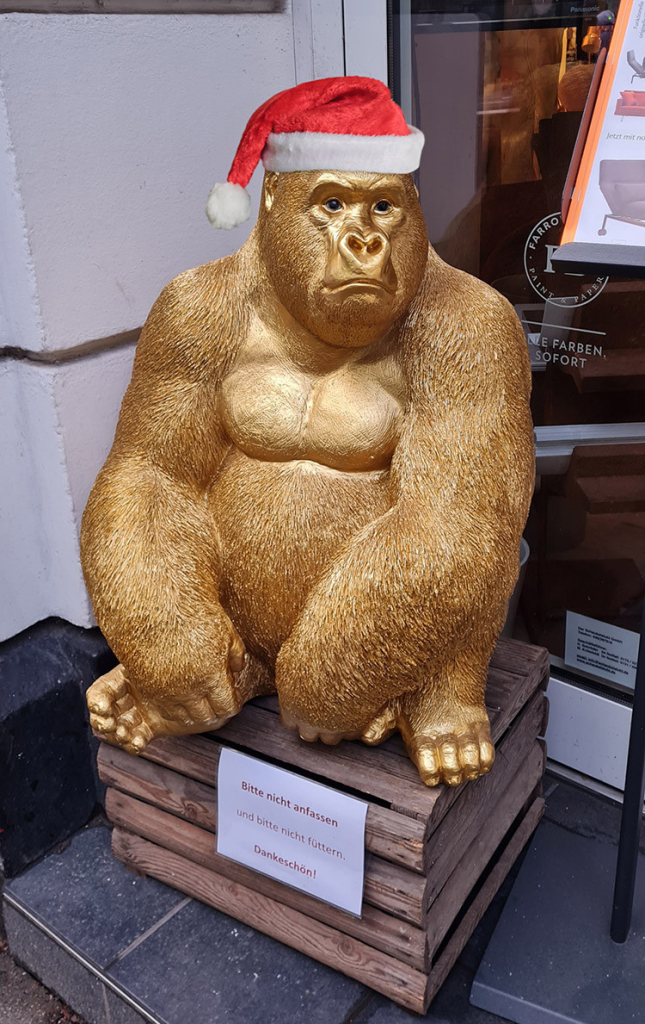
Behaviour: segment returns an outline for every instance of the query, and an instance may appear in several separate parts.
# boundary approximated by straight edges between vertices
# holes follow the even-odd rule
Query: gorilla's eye
[[[388,213],[391,209],[391,204],[386,200],[379,200],[375,205],[373,210],[377,213]]]
[[[336,212],[341,209],[342,205],[341,201],[336,198],[331,198],[326,201],[324,205],[327,210],[331,212]]]

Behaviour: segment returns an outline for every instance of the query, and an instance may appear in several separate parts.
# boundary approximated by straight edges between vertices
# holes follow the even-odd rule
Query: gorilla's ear
[[[273,204],[277,184],[278,172],[266,171],[265,174],[263,188],[263,194],[265,210],[269,212]]]

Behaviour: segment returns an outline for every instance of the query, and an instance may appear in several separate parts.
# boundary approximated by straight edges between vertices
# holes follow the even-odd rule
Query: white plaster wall
[[[58,615],[80,624],[89,624],[89,607],[80,572],[71,498],[68,487],[63,446],[54,402],[52,372],[24,361],[5,361],[0,366],[0,429],[3,443],[0,449],[0,529],[1,533],[0,562],[1,639],[5,639],[48,615]]]
[[[86,358],[52,366],[21,360],[6,360],[0,363],[0,551],[0,641],[53,614],[85,627],[94,623],[80,568],[78,541],[81,517],[92,484],[111,446],[122,397],[130,378],[135,347],[131,345],[108,350]]]
[[[344,0],[343,7],[345,51],[345,74],[350,75],[359,75],[377,78],[388,84],[387,0]]]
[[[214,181],[225,179],[246,120],[269,95],[308,78],[344,73],[342,0],[288,0],[280,13],[257,15],[159,16],[0,15],[0,345],[43,356],[140,327],[162,286],[180,271],[238,249],[256,218],[261,172],[257,172],[251,187],[253,211],[250,223],[232,232],[214,232],[204,216],[205,199]],[[111,445],[121,400],[130,376],[134,346],[122,346],[54,365],[9,357],[0,362],[0,641],[53,614],[83,626],[94,624],[79,562],[78,537],[81,516],[92,482]]]
[[[291,9],[288,4],[283,12],[268,14],[193,16],[73,16],[5,15],[0,18],[0,79],[11,143],[4,142],[5,176],[15,165],[16,188],[9,187],[16,226],[2,242],[0,280],[35,279],[38,300],[27,285],[5,290],[5,344],[38,350],[57,350],[138,327],[162,286],[180,271],[235,250],[248,233],[249,225],[231,232],[214,232],[204,216],[204,205],[212,183],[225,179],[243,127],[251,113],[268,95],[295,84]],[[259,178],[256,174],[252,199],[257,209]],[[34,330],[34,318],[43,326]]]
[[[42,346],[42,327],[36,289],[35,275],[30,251],[23,204],[17,172],[15,154],[9,126],[0,70],[0,347],[20,345],[26,349],[39,350]]]

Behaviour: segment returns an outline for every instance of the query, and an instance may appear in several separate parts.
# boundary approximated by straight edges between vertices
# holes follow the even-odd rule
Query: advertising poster
[[[561,241],[562,245],[573,242],[645,247],[645,0],[622,0],[612,40]]]

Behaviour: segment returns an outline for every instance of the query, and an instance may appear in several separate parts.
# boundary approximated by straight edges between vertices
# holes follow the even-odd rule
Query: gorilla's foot
[[[336,745],[343,740],[353,740],[359,738],[360,732],[356,731],[350,733],[346,732],[331,730],[326,730],[302,721],[300,721],[281,707],[280,716],[283,725],[287,728],[293,731],[298,731],[300,738],[308,742],[314,742],[319,740],[328,745]]]
[[[431,787],[443,782],[454,787],[468,780],[473,780],[489,771],[494,761],[494,749],[491,739],[489,722],[484,708],[457,706],[434,719],[426,712],[422,716],[404,711],[400,714],[397,722],[409,754],[418,769],[422,781]]]
[[[114,669],[96,680],[87,693],[87,698],[92,729],[107,741],[121,746],[131,753],[140,753],[153,737],[153,732],[145,718],[140,713],[135,699],[132,695],[122,665],[117,665]]]
[[[186,734],[218,729],[230,719],[233,714],[219,715],[207,697],[188,697],[180,699],[175,696],[164,697],[157,700],[143,699],[139,697],[129,683],[123,665],[118,665],[99,679],[88,689],[87,698],[90,714],[90,723],[94,731],[107,741],[120,746],[131,754],[139,754],[155,736],[174,734]]]

